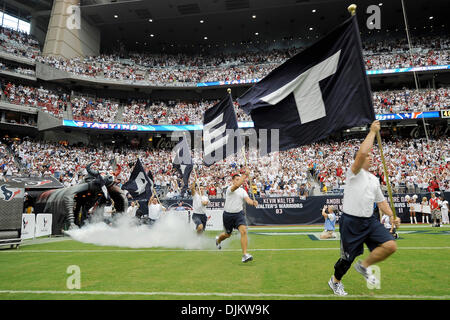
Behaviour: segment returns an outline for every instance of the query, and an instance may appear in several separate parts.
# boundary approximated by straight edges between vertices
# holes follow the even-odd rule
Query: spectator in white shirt
[[[149,223],[150,225],[154,224],[157,220],[159,220],[161,216],[166,210],[166,208],[161,205],[158,201],[154,194],[153,194],[150,199],[148,203],[148,213]]]
[[[137,201],[132,201],[130,206],[128,207],[126,215],[130,217],[135,217],[136,215],[136,213],[139,208],[139,202]]]

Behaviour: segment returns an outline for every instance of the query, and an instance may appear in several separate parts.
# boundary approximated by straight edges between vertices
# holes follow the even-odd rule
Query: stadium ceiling
[[[312,40],[325,34],[349,16],[347,9],[349,4],[355,3],[359,6],[357,12],[362,35],[369,35],[370,30],[366,27],[366,22],[370,15],[366,11],[369,5],[377,5],[381,10],[381,26],[380,33],[397,32],[405,34],[401,0],[355,0],[351,1],[333,0],[115,0],[81,0],[81,14],[102,31],[102,48],[118,41],[122,42],[129,48],[159,48],[163,46],[189,47],[235,45],[252,43],[264,45],[272,41],[295,40]],[[411,29],[422,29],[427,30],[448,28],[448,18],[445,13],[450,12],[450,2],[438,0],[404,0]]]
[[[401,0],[80,0],[81,12],[84,18],[101,30],[103,48],[113,46],[120,42],[130,49],[159,49],[163,47],[187,47],[235,45],[252,43],[263,46],[269,42],[297,40],[308,42],[322,36],[349,16],[347,10],[348,4],[355,3],[359,6],[357,12],[362,37],[371,36],[378,33],[382,35],[396,33],[398,37],[406,37],[402,11]],[[448,32],[449,28],[448,17],[450,10],[450,1],[434,0],[404,0],[410,29],[413,33]],[[42,17],[49,14],[54,0],[0,0],[0,4],[15,8],[20,7],[22,13],[26,11],[32,16]],[[377,5],[381,10],[381,30],[369,30],[366,25],[370,14],[365,11],[371,5]]]
[[[0,0],[0,9],[12,15],[16,16],[20,18],[31,19],[32,16],[36,17],[39,16],[50,16],[53,4],[53,0]]]

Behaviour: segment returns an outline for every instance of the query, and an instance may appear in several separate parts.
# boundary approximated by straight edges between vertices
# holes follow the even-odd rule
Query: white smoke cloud
[[[67,231],[65,232],[73,239],[80,242],[104,246],[113,246],[135,248],[150,248],[157,247],[172,248],[195,249],[210,249],[215,248],[214,239],[201,235],[197,235],[194,225],[188,223],[187,217],[168,212],[151,226],[147,225],[139,225],[135,219],[125,215],[117,217],[114,221],[111,226],[95,218],[81,228]]]

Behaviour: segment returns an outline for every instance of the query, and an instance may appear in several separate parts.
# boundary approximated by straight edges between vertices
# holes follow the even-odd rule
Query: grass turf
[[[333,295],[327,283],[334,270],[333,265],[339,257],[339,241],[325,241],[313,240],[312,232],[319,233],[319,229],[291,228],[250,228],[249,233],[249,251],[254,257],[254,261],[244,264],[241,260],[239,235],[235,234],[223,243],[223,250],[191,250],[158,248],[132,249],[91,245],[70,240],[22,246],[18,249],[0,249],[0,299],[197,299],[201,300],[242,299],[322,299],[450,299],[450,228],[407,227],[402,229],[397,243],[399,249],[394,255],[379,264],[381,271],[381,289],[367,289],[365,280],[352,267],[343,279],[348,297],[338,297]],[[66,271],[69,265],[79,265],[81,273],[81,288],[70,290],[66,285],[69,275]],[[213,244],[216,232],[209,231],[204,234]],[[360,258],[367,256],[369,251],[365,247],[365,252]]]

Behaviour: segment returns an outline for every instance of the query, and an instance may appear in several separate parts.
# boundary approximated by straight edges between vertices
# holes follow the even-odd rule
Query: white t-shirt
[[[384,202],[385,198],[381,190],[379,180],[374,175],[363,169],[360,170],[357,175],[354,175],[350,167],[346,174],[346,184],[344,189],[343,206],[343,212],[350,215],[361,217],[371,217],[374,209],[374,203]]]
[[[448,214],[448,209],[447,204],[448,206],[448,202],[449,201],[445,200],[443,202],[442,200],[441,207],[441,213],[444,214]]]
[[[162,211],[162,206],[159,204],[150,204],[148,207],[148,217],[151,219],[156,220],[160,218]]]
[[[391,225],[390,221],[390,217],[389,216],[384,214],[381,219],[381,223],[383,224],[386,229],[390,229],[392,225]]]
[[[127,215],[131,217],[135,217],[138,207],[136,206],[132,207],[134,206],[129,206],[127,210]]]
[[[196,193],[193,197],[193,209],[194,213],[199,214],[206,214],[206,206],[205,206],[200,202],[204,201],[208,201],[208,197],[206,196],[201,196],[200,194]]]
[[[231,213],[237,213],[243,210],[244,200],[244,198],[248,196],[247,192],[241,187],[240,187],[233,192],[231,190],[231,186],[229,186],[226,191],[225,198],[226,196],[225,200],[224,211]]]

